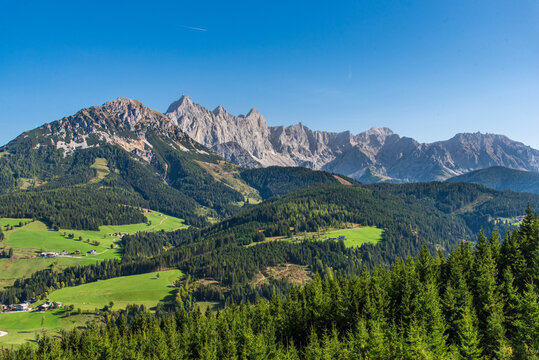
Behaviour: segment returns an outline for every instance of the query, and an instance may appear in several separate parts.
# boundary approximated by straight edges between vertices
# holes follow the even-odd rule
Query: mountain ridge
[[[510,190],[518,192],[525,192],[539,194],[539,173],[511,169],[499,166],[495,166],[470,172],[465,174],[454,177],[446,180],[446,182],[464,182],[483,185],[490,188],[498,190]]]
[[[509,138],[504,135],[475,133],[459,133],[447,140],[430,143],[421,143],[409,137],[402,137],[387,128],[375,127],[355,135],[349,131],[331,132],[310,129],[301,123],[288,126],[268,126],[266,120],[255,108],[246,115],[233,116],[220,106],[211,111],[196,103],[185,95],[170,106],[165,115],[177,123],[182,130],[196,141],[212,149],[225,158],[247,167],[270,166],[299,166],[339,173],[368,183],[373,177],[396,182],[439,181],[471,171],[496,165],[528,171],[539,171],[539,151]]]
[[[121,188],[149,207],[185,219],[187,223],[197,226],[231,215],[246,206],[252,205],[264,200],[264,194],[271,196],[285,193],[260,182],[266,179],[267,175],[256,173],[247,174],[249,170],[225,161],[213,151],[193,140],[176,125],[173,120],[135,100],[119,98],[101,105],[82,109],[74,114],[25,132],[0,148],[0,194],[11,194],[23,191],[36,192],[82,186],[88,192],[97,194],[101,189],[114,189]],[[297,168],[276,169],[263,170],[275,175],[275,181],[281,177],[285,192],[310,184],[336,184],[340,181],[328,173]],[[95,164],[105,164],[106,172],[99,179]]]

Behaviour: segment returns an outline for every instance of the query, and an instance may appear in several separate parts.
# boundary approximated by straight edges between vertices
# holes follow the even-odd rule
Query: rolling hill
[[[537,194],[539,194],[539,173],[527,171],[517,170],[499,166],[495,166],[470,172],[462,175],[451,178],[445,181],[454,183],[459,182],[465,182],[469,183],[480,184],[493,189],[500,190],[510,190],[518,192],[527,192]]]

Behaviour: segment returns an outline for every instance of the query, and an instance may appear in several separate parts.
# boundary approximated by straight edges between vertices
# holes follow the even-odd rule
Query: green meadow
[[[70,266],[95,264],[101,260],[93,256],[89,256],[87,257],[78,258],[68,257],[46,258],[34,258],[0,259],[0,290],[5,287],[13,285],[15,280],[24,276],[28,277],[33,273],[40,270],[51,268],[58,271]]]
[[[129,233],[131,234],[142,231],[171,231],[187,227],[183,220],[157,212],[144,213],[149,222],[136,224],[101,226],[99,231],[93,231],[62,229],[55,231],[48,229],[44,223],[27,219],[2,219],[0,224],[11,225],[16,225],[20,222],[30,222],[21,227],[15,227],[11,230],[4,233],[5,237],[3,245],[14,249],[16,254],[22,256],[31,256],[42,251],[60,252],[64,250],[71,253],[77,250],[81,252],[80,258],[85,258],[88,251],[95,250],[97,254],[88,256],[101,259],[121,258],[121,250],[115,244],[121,238],[110,235],[117,232]]]
[[[7,231],[6,227],[13,226],[17,226],[22,223],[23,224],[25,224],[32,221],[31,219],[17,218],[0,218],[0,227],[2,231]]]
[[[98,308],[102,308],[110,302],[114,302],[113,309],[124,308],[129,304],[135,304],[144,305],[150,309],[156,306],[158,302],[168,296],[174,289],[173,282],[179,278],[182,274],[180,270],[171,270],[169,271],[156,272],[108,279],[72,287],[68,287],[54,291],[47,297],[52,301],[61,302],[65,305],[74,305],[74,309],[91,310]]]
[[[62,302],[64,306],[72,305],[76,311],[69,316],[63,309],[51,311],[39,312],[0,313],[0,330],[9,334],[0,338],[0,347],[4,346],[19,345],[29,341],[35,340],[36,336],[44,331],[54,335],[61,329],[67,329],[85,325],[86,321],[99,318],[93,311],[97,309],[101,309],[113,302],[113,310],[124,308],[130,304],[144,305],[149,309],[154,308],[160,300],[172,295],[174,288],[173,283],[183,274],[178,270],[165,271],[115,278],[57,290],[47,296],[51,301]],[[36,308],[42,301],[30,306]],[[78,314],[78,309],[88,313]]]
[[[359,227],[357,228],[340,230],[329,232],[323,235],[320,239],[327,239],[333,237],[345,236],[346,238],[344,241],[345,246],[350,247],[358,247],[362,245],[367,243],[374,244],[378,243],[382,238],[383,230],[375,227]]]
[[[6,336],[0,337],[0,347],[10,347],[13,345],[21,345],[29,341],[35,341],[37,334],[47,333],[51,335],[56,335],[60,329],[70,329],[80,326],[84,326],[87,321],[97,316],[85,314],[68,316],[64,310],[56,310],[43,313],[37,312],[9,313],[0,313],[0,330],[7,332]]]
[[[109,235],[118,232],[128,233],[132,234],[141,231],[171,231],[187,227],[182,219],[177,218],[154,211],[145,213],[148,223],[108,226],[101,226],[99,231],[91,231],[62,229],[55,231],[48,229],[44,223],[30,219],[12,219],[4,218],[0,219],[0,225],[4,230],[5,240],[0,242],[0,249],[14,248],[14,259],[0,259],[0,289],[12,285],[17,278],[26,277],[37,271],[49,268],[59,270],[69,266],[92,264],[105,259],[121,259],[121,249],[118,244],[120,237]],[[60,252],[64,250],[71,254],[78,249],[82,254],[65,257],[58,257],[49,259],[36,257],[40,251]],[[5,226],[13,226],[13,230],[5,231]],[[87,252],[95,250],[96,254],[92,255]],[[17,226],[22,223],[22,227]]]

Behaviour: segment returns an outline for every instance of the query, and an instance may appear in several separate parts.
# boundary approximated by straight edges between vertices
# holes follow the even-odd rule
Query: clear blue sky
[[[360,132],[374,126],[386,126],[398,133],[425,142],[448,139],[458,132],[482,132],[501,133],[539,149],[539,4],[538,0],[310,1],[28,1],[1,0],[0,8],[0,144],[4,144],[21,132],[74,113],[81,108],[100,104],[118,97],[136,98],[151,108],[162,111],[183,93],[210,109],[222,104],[232,114],[246,113],[252,106],[258,108],[271,125],[286,125],[301,122],[313,129]]]

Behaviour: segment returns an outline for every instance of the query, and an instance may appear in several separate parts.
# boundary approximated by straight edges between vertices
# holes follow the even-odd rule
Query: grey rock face
[[[265,118],[254,108],[247,115],[233,116],[221,107],[211,111],[195,103],[188,96],[183,96],[171,105],[165,115],[183,131],[198,142],[216,151],[226,159],[243,166],[300,166],[343,174],[363,181],[386,180],[404,182],[442,180],[471,171],[496,165],[522,170],[539,171],[539,151],[501,135],[485,134],[458,134],[449,140],[426,144],[422,144],[412,139],[394,134],[389,128],[374,128],[353,136],[349,131],[337,133],[311,130],[300,123],[295,125],[268,127]]]
[[[47,124],[22,135],[22,137],[39,136],[41,142],[35,146],[45,146],[50,145],[63,150],[64,157],[72,154],[75,150],[98,146],[104,143],[117,144],[126,150],[135,154],[150,163],[152,156],[152,146],[148,140],[150,134],[163,135],[178,147],[186,151],[192,150],[198,147],[202,148],[199,144],[195,144],[176,124],[163,114],[148,108],[138,101],[130,99],[117,99],[98,106],[83,109],[75,114]]]

